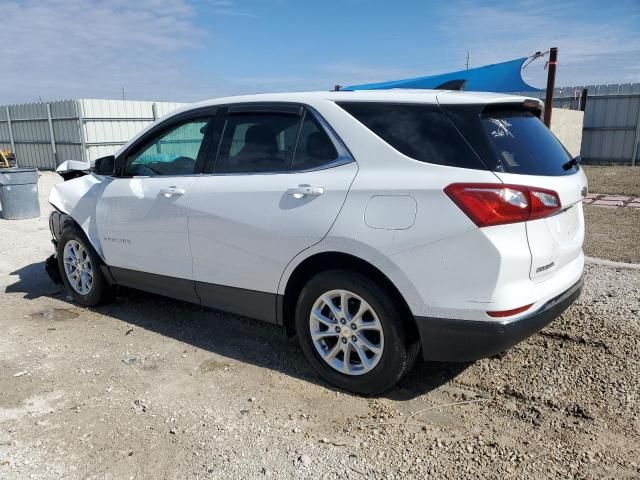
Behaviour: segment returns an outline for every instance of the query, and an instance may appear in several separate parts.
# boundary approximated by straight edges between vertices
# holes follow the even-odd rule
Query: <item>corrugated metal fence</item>
[[[580,105],[580,98],[583,89],[587,89],[587,94],[581,150],[581,155],[584,163],[588,164],[619,165],[640,165],[640,83],[626,84],[592,85],[558,88],[554,92],[554,108],[563,108],[578,109]],[[539,99],[545,97],[543,92],[539,95]]]
[[[71,159],[93,161],[97,158],[111,154],[151,122],[185,104],[170,102],[161,102],[85,99],[0,106],[0,148],[9,148],[15,152],[19,167],[33,166],[45,170],[52,170],[63,161]]]

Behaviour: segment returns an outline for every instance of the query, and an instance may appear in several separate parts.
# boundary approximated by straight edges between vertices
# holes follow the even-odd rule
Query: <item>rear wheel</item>
[[[76,302],[88,306],[95,306],[105,299],[108,289],[108,285],[100,269],[100,259],[77,226],[69,226],[63,230],[59,241],[57,253],[59,270],[64,284]]]
[[[412,368],[420,346],[417,339],[409,339],[400,311],[389,295],[377,285],[358,273],[340,270],[322,272],[310,280],[300,293],[296,310],[296,327],[303,352],[314,368],[326,381],[345,390],[367,395],[377,394],[393,386]]]

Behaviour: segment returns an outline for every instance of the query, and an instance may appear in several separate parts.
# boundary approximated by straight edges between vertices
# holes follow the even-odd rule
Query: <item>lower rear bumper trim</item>
[[[549,301],[534,313],[514,320],[502,322],[465,320],[425,317],[414,317],[420,334],[424,359],[434,361],[457,361],[461,362],[478,360],[504,351],[539,331],[563,313],[579,296],[581,292],[583,282],[581,278],[578,282],[562,293]]]

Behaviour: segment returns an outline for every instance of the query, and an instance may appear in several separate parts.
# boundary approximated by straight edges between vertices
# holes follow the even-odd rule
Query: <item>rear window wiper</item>
[[[570,168],[579,166],[581,161],[582,160],[580,155],[578,155],[570,160],[564,164],[562,166],[563,169],[568,171]]]

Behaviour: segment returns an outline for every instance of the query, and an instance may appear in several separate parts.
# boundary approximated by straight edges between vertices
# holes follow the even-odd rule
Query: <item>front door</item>
[[[197,180],[192,197],[193,206],[188,226],[193,257],[193,272],[198,294],[204,304],[273,322],[275,312],[275,299],[279,281],[286,266],[298,253],[320,241],[329,231],[338,214],[357,171],[357,165],[331,131],[325,128],[320,118],[300,108],[260,110],[235,106],[227,115],[215,164],[208,167],[209,172]]]
[[[180,298],[194,299],[192,261],[187,230],[187,220],[192,208],[192,192],[206,152],[205,136],[210,119],[207,115],[194,118],[182,119],[151,132],[141,139],[127,156],[123,173],[109,183],[97,205],[97,226],[106,262],[111,267],[117,282],[122,284],[143,287],[149,290]],[[151,274],[164,277],[153,277],[144,274]],[[189,281],[182,282],[173,279]]]

